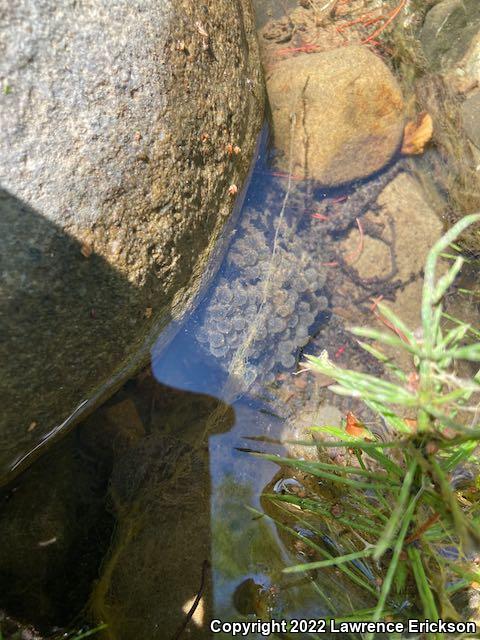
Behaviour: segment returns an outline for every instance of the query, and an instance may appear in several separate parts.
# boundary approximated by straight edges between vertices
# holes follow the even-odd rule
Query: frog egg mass
[[[276,373],[293,369],[297,361],[299,350],[307,344],[312,326],[329,304],[324,291],[326,277],[320,247],[308,222],[285,218],[281,220],[268,209],[262,210],[250,208],[245,213],[226,257],[222,274],[203,312],[197,338],[202,347],[215,357],[226,372],[231,372],[232,363],[241,359],[242,384],[247,387],[258,381],[265,384],[274,381]]]

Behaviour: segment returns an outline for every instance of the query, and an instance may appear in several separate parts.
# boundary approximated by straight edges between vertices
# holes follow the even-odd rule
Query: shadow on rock
[[[134,287],[102,258],[72,238],[29,206],[6,191],[0,189],[0,269],[2,273],[2,303],[0,307],[0,342],[2,414],[0,421],[0,485],[14,471],[22,468],[48,440],[75,420],[76,414],[97,402],[124,379],[130,367],[133,371],[145,354],[142,343],[151,324],[147,314],[127,317],[126,312],[136,295]],[[54,415],[63,417],[63,423],[53,423]]]

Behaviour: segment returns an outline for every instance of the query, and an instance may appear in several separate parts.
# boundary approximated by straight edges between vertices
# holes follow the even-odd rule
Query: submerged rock
[[[480,181],[478,169],[480,161],[480,114],[478,98],[478,90],[480,79],[480,14],[477,0],[444,0],[432,7],[425,17],[419,36],[425,58],[422,65],[424,73],[415,85],[416,98],[422,109],[430,114],[433,120],[433,142],[436,154],[426,154],[426,167],[435,177],[440,193],[448,194],[446,218],[452,224],[465,215],[478,211],[480,204]],[[476,254],[480,248],[478,231],[474,225],[465,231],[459,240],[460,244]]]
[[[201,4],[185,0],[133,0],[124,4],[93,0],[85,5],[65,0],[22,0],[3,5],[0,17],[2,98],[2,139],[0,143],[0,256],[3,288],[0,308],[2,417],[0,423],[0,485],[23,466],[52,439],[112,392],[147,359],[149,345],[169,318],[182,316],[199,288],[209,256],[232,204],[228,186],[243,183],[263,117],[263,90],[250,3],[246,0]],[[240,145],[242,152],[232,156],[227,152],[231,144]]]
[[[480,91],[478,91],[468,97],[462,105],[461,110],[463,125],[466,133],[470,141],[480,150]]]
[[[351,46],[287,59],[275,66],[267,79],[267,88],[273,116],[275,144],[284,156],[280,161],[282,169],[314,180],[325,186],[333,186],[369,176],[387,164],[397,150],[402,137],[404,121],[404,107],[402,93],[394,77],[384,62],[365,47]]]
[[[457,64],[467,53],[473,38],[480,29],[480,16],[478,0],[444,0],[431,8],[425,19],[421,35],[421,43],[426,56],[434,68],[438,70],[444,70]]]
[[[90,602],[94,618],[107,624],[105,637],[114,640],[148,639],[153,640],[180,637],[180,630],[184,629],[185,636],[197,640],[211,638],[209,623],[213,607],[212,597],[211,552],[211,480],[209,470],[209,448],[202,435],[211,412],[221,414],[220,429],[228,430],[234,422],[234,410],[209,397],[186,393],[181,395],[180,403],[174,412],[175,431],[182,434],[183,440],[165,435],[168,420],[173,418],[164,407],[158,424],[151,424],[149,434],[115,456],[110,488],[113,508],[117,524],[110,551],[103,563],[99,579],[93,591]]]

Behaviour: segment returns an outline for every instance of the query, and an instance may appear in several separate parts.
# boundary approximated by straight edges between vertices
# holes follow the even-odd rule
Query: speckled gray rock
[[[443,0],[432,8],[426,16],[421,35],[421,41],[423,49],[432,67],[444,71],[458,63],[467,52],[471,42],[475,35],[480,29],[480,13],[478,0]]]
[[[0,112],[2,135],[0,142],[0,270],[3,278],[0,305],[0,340],[2,415],[0,423],[0,484],[48,440],[111,392],[143,361],[151,339],[171,316],[181,317],[199,286],[205,265],[233,201],[227,190],[231,184],[242,185],[263,116],[263,88],[249,0],[220,0],[205,5],[188,0],[135,0],[112,3],[105,0],[77,3],[66,0],[21,0],[0,2]],[[229,156],[227,144],[239,144],[241,154]]]

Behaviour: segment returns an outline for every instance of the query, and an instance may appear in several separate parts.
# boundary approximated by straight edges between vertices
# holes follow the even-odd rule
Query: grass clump
[[[330,389],[338,394],[361,399],[375,415],[389,435],[382,440],[364,427],[358,432],[332,427],[314,427],[312,431],[325,436],[334,436],[334,440],[318,442],[320,462],[266,456],[316,478],[334,489],[342,507],[334,511],[327,502],[314,494],[268,496],[280,508],[295,505],[297,521],[315,532],[325,541],[325,526],[311,523],[326,522],[332,538],[337,533],[341,544],[326,547],[283,523],[276,523],[314,549],[320,559],[286,568],[287,573],[309,572],[336,567],[350,580],[376,598],[376,605],[367,615],[374,621],[415,611],[426,618],[462,621],[466,615],[459,594],[467,595],[472,583],[480,584],[480,571],[476,563],[480,546],[480,509],[476,495],[479,488],[476,474],[469,478],[466,469],[477,464],[476,450],[480,439],[478,421],[479,373],[460,375],[460,371],[480,361],[479,333],[460,321],[446,323],[442,307],[442,299],[456,278],[463,264],[463,257],[456,257],[446,273],[437,279],[436,273],[438,260],[467,227],[480,219],[480,215],[470,215],[458,222],[431,250],[426,262],[421,315],[421,332],[413,332],[386,306],[380,303],[379,311],[392,331],[388,333],[366,328],[352,329],[363,348],[382,362],[390,373],[388,380],[341,368],[332,363],[325,351],[318,357],[307,357],[306,369],[332,378]],[[383,350],[364,339],[406,351],[411,355],[412,370],[404,372]],[[327,453],[331,446],[343,448],[346,460],[354,458],[356,465],[332,462]],[[461,484],[462,475],[467,477],[466,487]]]

